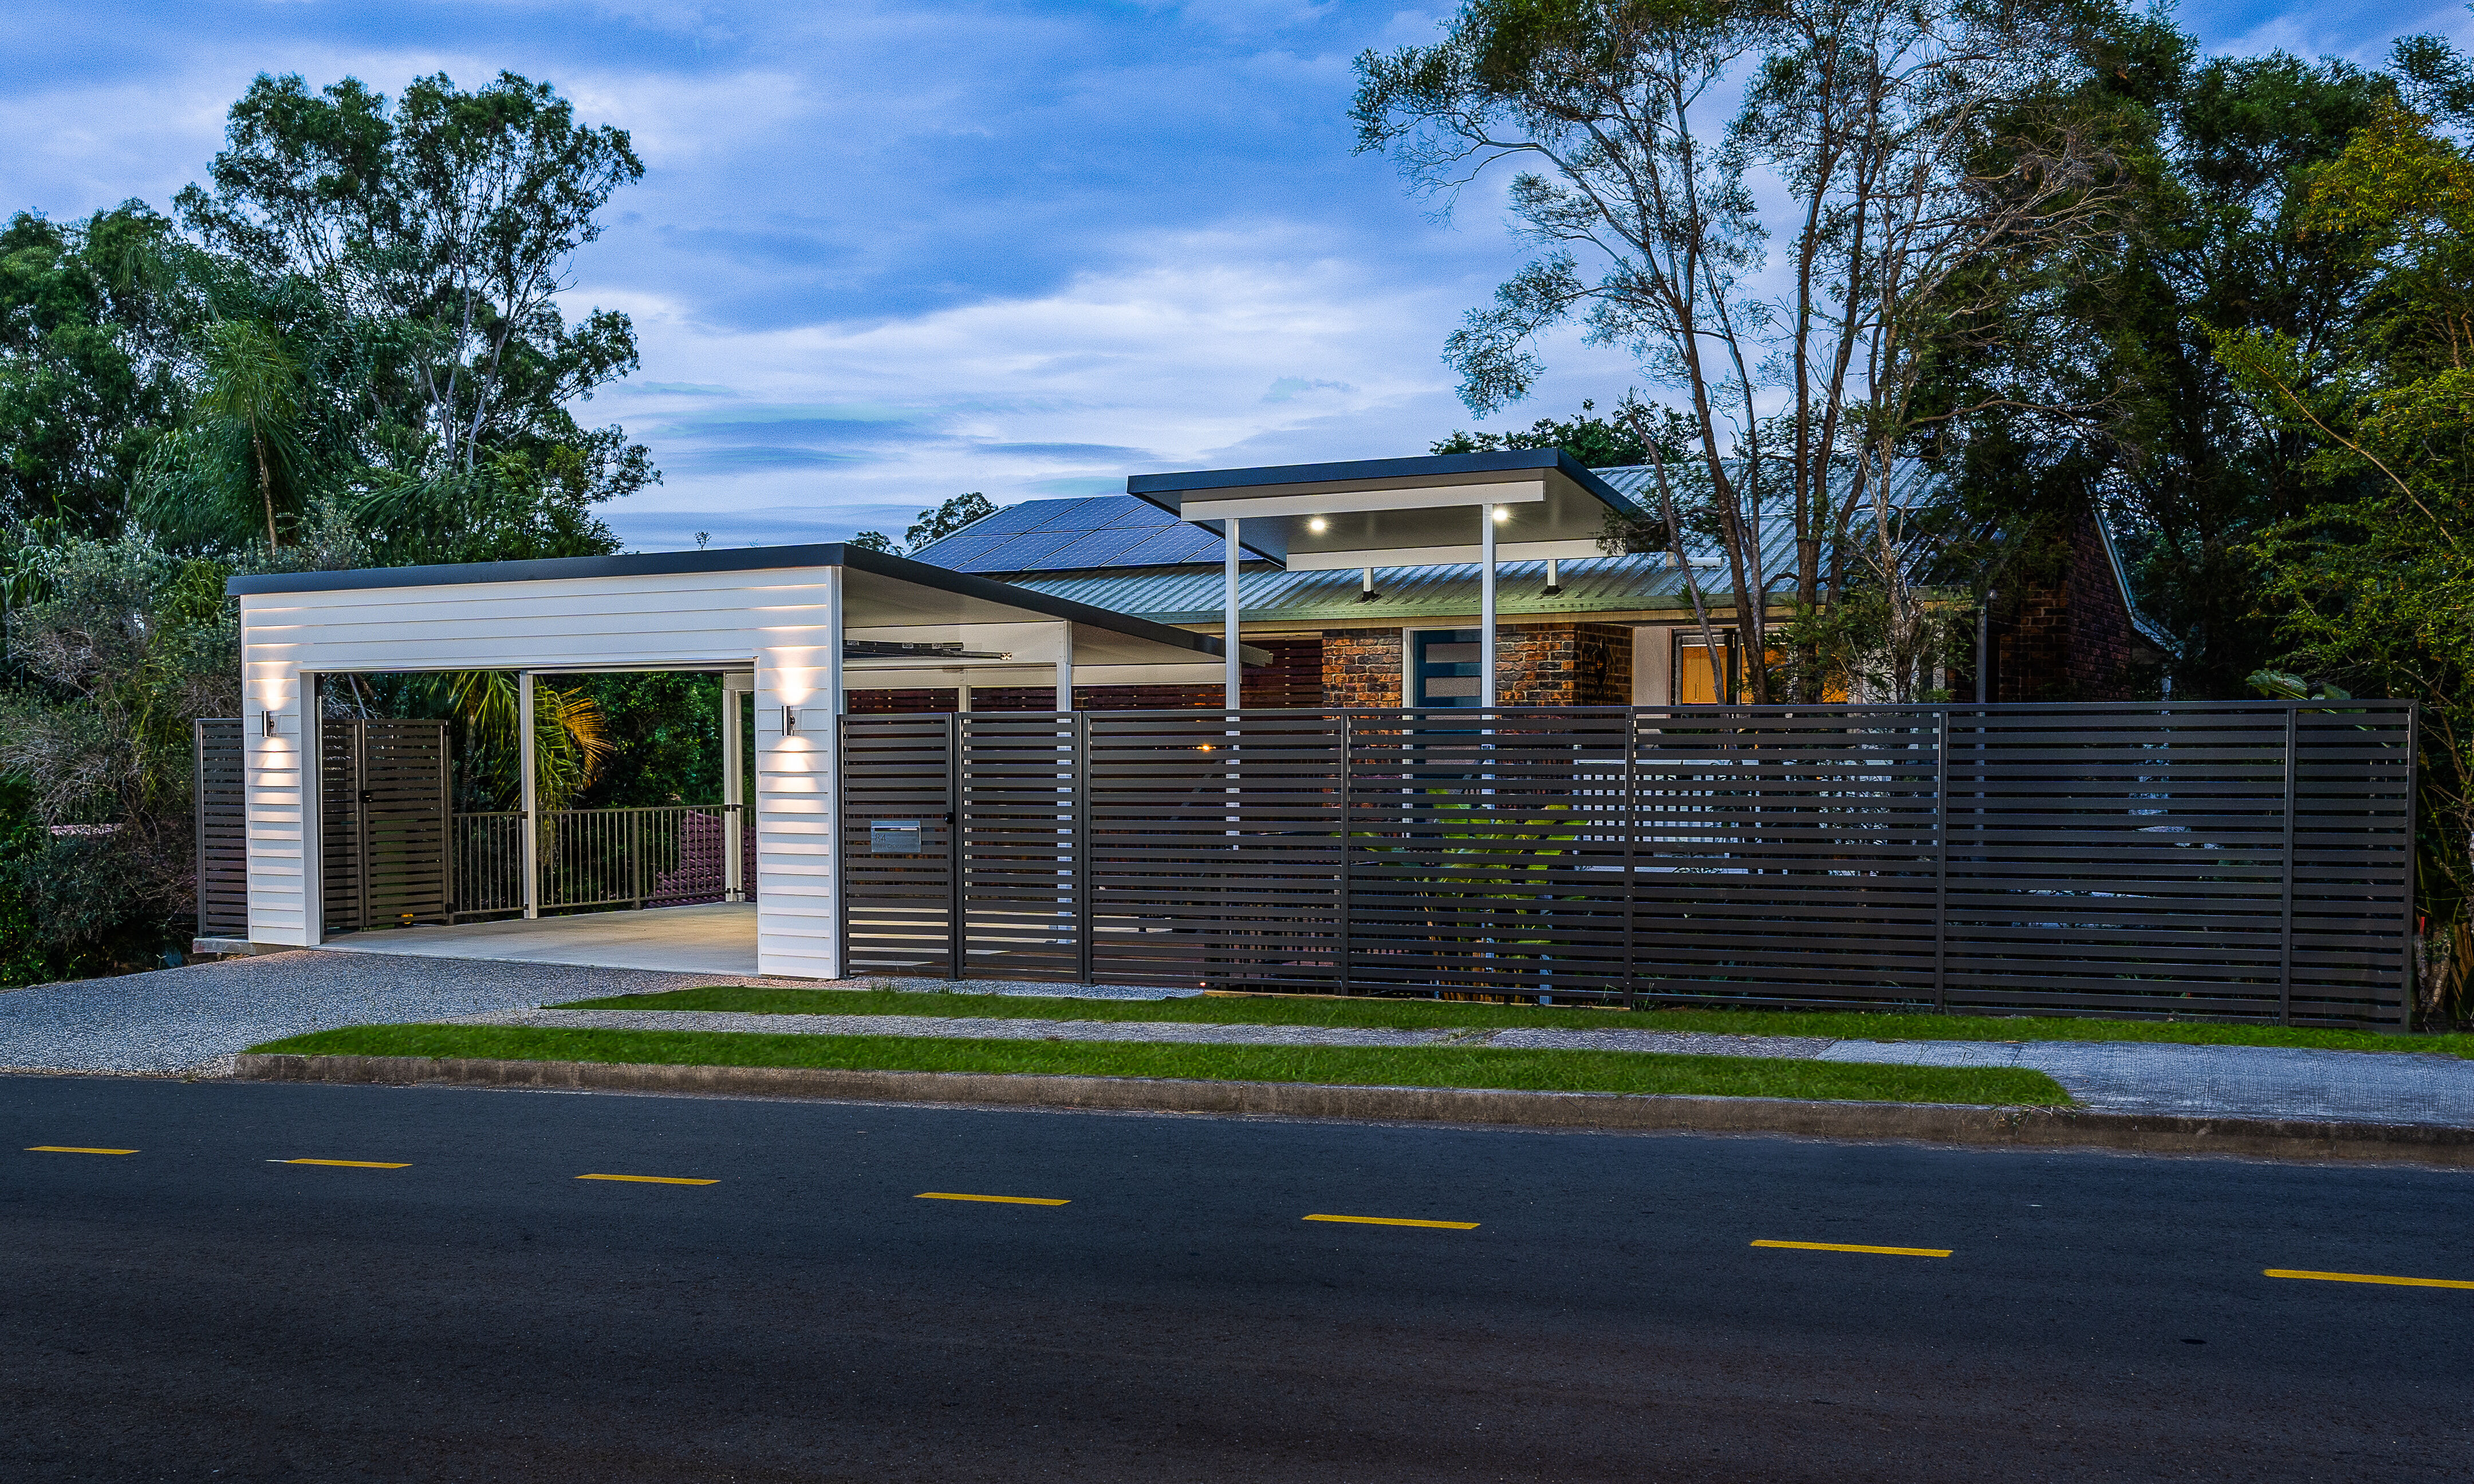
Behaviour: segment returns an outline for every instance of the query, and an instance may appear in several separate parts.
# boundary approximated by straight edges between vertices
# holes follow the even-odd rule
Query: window
[[[1416,631],[1411,635],[1411,680],[1407,704],[1414,706],[1474,707],[1482,704],[1482,637],[1479,630]]]

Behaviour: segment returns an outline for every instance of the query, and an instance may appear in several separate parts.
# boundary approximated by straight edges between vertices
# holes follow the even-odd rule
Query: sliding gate
[[[844,932],[855,972],[1361,993],[1490,993],[1586,1000],[2267,1019],[2282,1023],[2401,1027],[2407,1015],[2412,923],[2413,708],[2400,702],[1891,707],[1011,713],[846,717],[842,723]]]

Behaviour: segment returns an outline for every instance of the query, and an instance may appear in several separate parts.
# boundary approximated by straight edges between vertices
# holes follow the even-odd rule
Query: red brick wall
[[[1631,704],[1633,639],[1629,627],[1575,622],[1501,626],[1497,638],[1497,687],[1501,705],[1560,706]],[[1323,705],[1336,708],[1378,708],[1403,706],[1403,635],[1400,630],[1326,631],[1322,642]]]
[[[2122,699],[2127,693],[2134,633],[2109,558],[2092,514],[2083,505],[2074,516],[2064,563],[2058,578],[2022,592],[2014,618],[1999,627],[1995,699],[2001,701],[2095,701]]]
[[[1403,635],[1399,629],[1327,631],[1321,641],[1323,705],[1335,708],[1391,708],[1403,705],[1401,688]]]

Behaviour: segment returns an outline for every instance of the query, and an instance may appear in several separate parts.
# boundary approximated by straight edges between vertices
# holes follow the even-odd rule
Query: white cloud
[[[680,545],[700,513],[723,511],[749,525],[779,524],[773,539],[821,539],[970,489],[1002,500],[1121,488],[1125,474],[1145,470],[1414,453],[1469,418],[1455,403],[1439,347],[1481,284],[1414,282],[1326,251],[1312,231],[1282,223],[1244,229],[1165,235],[1131,247],[1128,268],[1082,275],[1055,292],[868,323],[739,332],[698,323],[663,299],[624,300],[643,341],[645,384],[606,394],[591,411],[621,418],[680,472],[610,513],[615,524],[642,545]],[[1565,342],[1549,347],[1556,373],[1535,406],[1616,395],[1630,376],[1620,357]]]

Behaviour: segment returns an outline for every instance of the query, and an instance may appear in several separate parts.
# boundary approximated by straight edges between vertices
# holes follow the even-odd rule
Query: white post
[[[539,814],[535,701],[535,677],[528,669],[517,673],[518,762],[520,777],[520,821],[523,918],[530,920],[540,917],[540,841],[541,822]]]
[[[1482,542],[1481,660],[1482,679],[1481,706],[1491,710],[1497,706],[1496,658],[1496,566],[1495,509],[1492,505],[1481,507]]]
[[[1073,627],[1071,621],[1061,621],[1058,625],[1058,648],[1055,674],[1056,709],[1062,713],[1074,710],[1073,681]]]
[[[958,682],[958,713],[969,713],[972,709],[972,697],[973,687],[968,679],[964,678]]]
[[[1225,521],[1224,562],[1224,586],[1225,706],[1231,711],[1241,706],[1243,676],[1241,654],[1241,616],[1239,591],[1241,551],[1239,518],[1230,515]]]
[[[747,690],[733,683],[740,678],[735,675],[723,675],[721,684],[721,707],[722,802],[724,805],[724,900],[734,902],[745,900],[743,861],[745,818],[744,748],[742,726],[742,702]]]
[[[826,632],[822,636],[825,655],[824,690],[830,712],[822,747],[809,741],[811,755],[822,754],[821,777],[815,779],[824,806],[820,824],[823,836],[837,854],[841,850],[843,833],[839,765],[842,735],[839,724],[846,701],[844,665],[846,581],[843,567],[826,568]],[[824,874],[828,890],[824,954],[828,978],[840,979],[847,971],[840,925],[844,907],[838,869]],[[760,880],[760,915],[769,895]],[[760,916],[760,942],[764,923]]]

